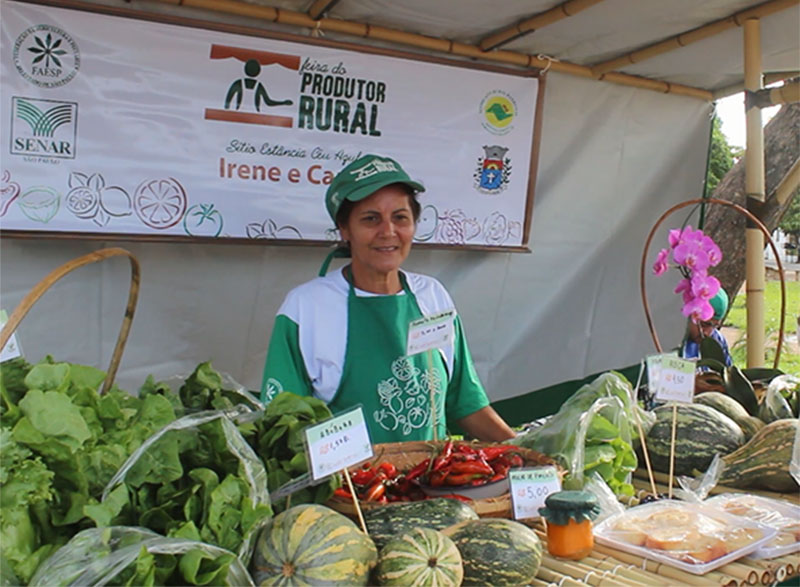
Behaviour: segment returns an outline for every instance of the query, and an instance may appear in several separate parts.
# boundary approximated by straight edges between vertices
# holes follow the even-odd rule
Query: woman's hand
[[[515,437],[515,433],[491,406],[487,406],[457,421],[458,426],[468,435],[483,441],[494,442],[500,442]]]

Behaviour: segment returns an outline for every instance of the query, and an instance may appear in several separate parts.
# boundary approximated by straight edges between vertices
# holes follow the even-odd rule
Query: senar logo
[[[484,128],[494,134],[501,135],[508,133],[513,127],[513,121],[516,117],[517,109],[516,103],[512,96],[502,91],[498,90],[486,95],[482,101],[480,107],[481,123]]]
[[[56,26],[45,24],[31,26],[18,36],[13,48],[13,60],[19,74],[29,82],[41,87],[52,88],[64,85],[74,78],[80,67],[80,53],[77,45],[70,35]]]
[[[32,156],[33,155],[60,158],[74,159],[77,121],[77,103],[18,97],[14,96],[12,100],[11,154]]]

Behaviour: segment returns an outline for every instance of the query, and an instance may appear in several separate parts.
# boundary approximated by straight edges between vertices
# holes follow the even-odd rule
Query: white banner
[[[431,63],[70,10],[4,1],[2,7],[0,137],[3,153],[0,217],[3,230],[158,236],[327,240],[337,238],[323,203],[325,188],[335,173],[361,153],[377,153],[397,158],[412,177],[426,185],[417,235],[418,242],[506,247],[523,246],[538,84],[537,78]]]

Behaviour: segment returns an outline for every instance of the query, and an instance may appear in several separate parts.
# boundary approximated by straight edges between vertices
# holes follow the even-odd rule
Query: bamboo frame
[[[764,320],[765,263],[763,257],[764,235],[748,222],[745,233],[746,239],[746,317],[748,338],[747,343],[747,366],[751,368],[763,366],[765,341]],[[745,188],[745,193],[747,200],[747,209],[756,216],[765,199],[764,143],[761,110],[751,106],[746,111]],[[746,90],[753,92],[761,89],[761,52],[760,21],[754,17],[744,21],[743,31],[744,37],[744,74]]]
[[[793,195],[800,185],[800,158],[798,158],[789,170],[784,176],[776,189],[776,199],[781,205],[785,204],[790,196]]]
[[[763,78],[763,85],[767,86],[777,82],[791,79],[800,76],[800,71],[785,71],[781,72],[774,72],[764,73]],[[715,100],[727,97],[744,91],[744,83],[735,84],[733,85],[713,91],[713,99]]]
[[[752,213],[739,205],[728,201],[711,198],[702,198],[684,201],[673,206],[663,213],[653,226],[646,240],[642,255],[640,267],[640,286],[642,301],[647,322],[656,350],[661,354],[662,348],[654,326],[646,293],[645,274],[645,266],[650,245],[657,229],[666,218],[675,211],[687,206],[703,204],[717,204],[732,208],[739,213],[745,215],[761,232],[766,237],[775,257],[781,279],[781,303],[779,333],[774,362],[774,368],[778,367],[782,346],[785,323],[786,301],[786,291],[783,265],[780,259],[778,251],[764,224]],[[748,321],[748,346],[750,341],[750,325]],[[759,251],[760,256],[763,247]]]
[[[325,13],[332,9],[340,0],[315,0],[315,1],[308,10],[308,14],[312,19],[317,20]]]
[[[125,256],[129,258],[131,269],[131,278],[128,299],[118,337],[100,394],[107,392],[112,387],[130,329],[136,306],[140,284],[140,268],[138,260],[127,250],[120,248],[106,248],[95,251],[72,260],[62,265],[49,273],[26,294],[9,317],[7,322],[0,333],[0,348],[4,348],[10,337],[33,306],[53,284],[69,273],[82,266],[101,261],[114,256]]]
[[[284,25],[381,41],[474,60],[501,63],[528,69],[550,69],[557,72],[591,79],[595,77],[590,67],[516,52],[503,50],[483,51],[479,46],[376,26],[333,18],[312,19],[308,14],[231,0],[178,0],[178,5],[245,17]],[[713,96],[710,91],[680,84],[675,84],[617,72],[604,76],[604,81],[664,93],[687,96],[711,102]],[[155,0],[159,2],[174,5],[176,0]],[[69,4],[55,0],[54,4]]]
[[[529,33],[574,15],[604,0],[567,0],[567,1],[535,16],[524,20],[512,26],[490,34],[479,41],[478,46],[484,51],[489,51]]]
[[[798,0],[772,0],[756,6],[736,13],[728,17],[674,36],[663,41],[653,44],[619,57],[598,63],[591,67],[594,76],[601,79],[604,74],[622,67],[628,66],[716,35],[729,29],[739,26],[748,19],[764,17],[798,4]]]

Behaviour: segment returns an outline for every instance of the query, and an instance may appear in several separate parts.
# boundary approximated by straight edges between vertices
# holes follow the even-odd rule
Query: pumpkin
[[[463,568],[461,556],[458,549],[452,540],[440,532],[429,528],[416,528],[399,537],[388,541],[380,552],[375,577],[379,585],[394,586],[414,586],[459,587],[463,577]]]
[[[301,504],[288,509],[271,519],[261,531],[256,544],[252,570],[253,580],[259,585],[367,585],[370,571],[377,562],[377,550],[372,540],[349,519],[336,511],[318,504]]]

